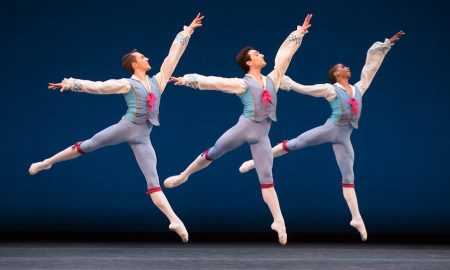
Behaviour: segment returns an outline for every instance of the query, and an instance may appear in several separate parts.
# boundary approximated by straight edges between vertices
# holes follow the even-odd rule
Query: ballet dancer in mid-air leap
[[[271,228],[277,232],[280,244],[284,245],[287,241],[286,228],[273,182],[272,169],[273,157],[271,151],[271,145],[268,135],[272,121],[276,121],[277,92],[282,78],[285,73],[294,54],[300,46],[304,35],[310,27],[311,14],[306,16],[302,26],[298,26],[296,31],[292,32],[282,44],[276,55],[274,70],[269,73],[267,77],[262,75],[261,71],[266,65],[263,54],[251,47],[245,47],[238,54],[236,59],[238,64],[245,73],[244,79],[234,78],[225,78],[195,74],[188,74],[178,78],[171,78],[176,85],[183,85],[202,90],[219,90],[224,92],[238,95],[243,103],[244,109],[238,123],[223,134],[217,141],[213,147],[206,150],[200,155],[179,175],[169,177],[164,182],[165,187],[172,188],[185,183],[190,175],[208,166],[212,161],[217,159],[226,153],[235,149],[245,143],[249,144],[255,164],[262,191],[262,195],[269,208],[274,219]]]
[[[29,174],[34,175],[41,171],[50,169],[55,163],[76,158],[83,154],[108,146],[126,142],[131,146],[138,164],[147,181],[147,191],[153,202],[166,216],[170,222],[169,229],[176,232],[184,242],[188,242],[188,233],[183,223],[172,209],[160,186],[156,166],[157,161],[155,152],[150,140],[150,134],[153,126],[159,126],[159,109],[161,96],[185,49],[194,30],[202,25],[203,16],[199,13],[189,26],[184,26],[184,30],[178,33],[172,44],[168,55],[162,64],[160,72],[150,78],[147,73],[151,68],[147,57],[135,50],[124,55],[122,59],[122,67],[133,74],[129,79],[125,78],[116,80],[109,80],[104,82],[83,80],[71,78],[65,79],[60,83],[49,83],[49,89],[53,90],[58,89],[62,92],[69,89],[76,92],[83,92],[95,94],[123,94],[125,98],[128,108],[127,112],[118,123],[107,128],[96,134],[91,138],[82,142],[79,142],[49,158],[32,164],[29,169]]]

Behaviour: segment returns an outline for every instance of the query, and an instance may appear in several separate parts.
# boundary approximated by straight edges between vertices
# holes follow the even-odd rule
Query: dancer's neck
[[[139,70],[135,70],[134,75],[135,76],[140,80],[142,81],[146,81],[147,77],[146,72],[144,71]]]

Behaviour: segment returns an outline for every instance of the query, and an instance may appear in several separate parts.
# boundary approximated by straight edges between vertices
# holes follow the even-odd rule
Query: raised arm
[[[292,32],[286,39],[281,46],[278,51],[275,58],[275,63],[274,70],[267,75],[272,79],[275,84],[277,90],[278,90],[280,83],[281,78],[285,75],[287,69],[293,56],[301,44],[303,37],[308,30],[311,26],[310,21],[312,17],[312,14],[308,14],[305,19],[302,26],[298,26],[296,31]]]
[[[84,80],[72,78],[66,78],[60,83],[49,83],[48,89],[53,90],[57,90],[58,88],[62,92],[66,90],[71,90],[75,92],[84,92],[94,94],[124,94],[130,92],[130,82],[126,79],[113,79],[105,81],[94,81]]]
[[[191,23],[188,27],[184,26],[184,30],[178,33],[176,37],[173,42],[168,55],[164,60],[161,66],[160,72],[155,75],[158,82],[161,93],[163,92],[168,82],[170,77],[172,76],[173,72],[186,48],[190,38],[195,28],[202,26],[202,20],[204,17],[199,12],[198,14]]]
[[[241,79],[237,78],[225,78],[213,76],[205,76],[193,73],[195,74],[187,74],[182,77],[173,77],[169,80],[176,85],[182,85],[201,90],[218,90],[227,93],[240,95],[246,91],[246,86],[245,82]]]
[[[330,101],[334,100],[336,98],[336,94],[334,90],[332,85],[327,83],[326,84],[304,85],[298,83],[294,81],[288,76],[283,76],[283,77],[280,83],[280,89],[288,91],[293,90],[299,93],[308,95],[316,97],[322,97]]]
[[[359,88],[363,94],[367,90],[371,83],[376,73],[381,65],[383,61],[385,56],[390,49],[399,38],[404,35],[404,31],[400,31],[390,39],[386,38],[384,42],[375,42],[369,49],[367,53],[366,61],[361,73],[361,77],[360,81],[354,84]]]

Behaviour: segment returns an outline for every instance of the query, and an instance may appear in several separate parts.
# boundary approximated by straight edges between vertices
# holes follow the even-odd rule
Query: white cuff
[[[184,26],[183,29],[183,31],[188,33],[189,35],[193,35],[191,34],[195,31],[194,30],[187,26]]]

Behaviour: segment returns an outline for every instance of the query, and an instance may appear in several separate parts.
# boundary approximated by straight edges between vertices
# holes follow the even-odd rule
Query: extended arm
[[[322,97],[330,101],[334,100],[336,98],[336,94],[334,90],[332,85],[327,83],[326,84],[304,85],[298,83],[294,81],[288,76],[283,76],[280,85],[280,89],[288,91],[293,90],[299,93],[308,95],[316,97]]]
[[[371,83],[376,73],[381,65],[383,61],[385,56],[395,42],[399,40],[400,37],[404,35],[404,31],[400,31],[390,39],[386,38],[384,42],[375,42],[369,49],[367,53],[366,61],[361,73],[361,77],[360,81],[354,84],[359,88],[363,94],[367,90]]]
[[[292,32],[286,39],[280,47],[276,55],[275,59],[275,63],[274,70],[267,75],[274,81],[277,90],[279,87],[281,78],[284,76],[292,58],[295,53],[300,46],[304,35],[311,26],[310,21],[312,17],[312,14],[308,14],[306,17],[302,26],[298,26],[296,31]]]
[[[49,83],[48,89],[53,90],[60,89],[61,93],[66,90],[71,90],[75,92],[84,92],[94,94],[124,94],[130,92],[130,85],[128,79],[113,79],[105,81],[94,81],[84,80],[72,78],[66,78],[60,83]]]
[[[204,17],[199,14],[197,16],[188,27],[184,26],[184,30],[178,33],[176,37],[173,42],[168,55],[164,60],[161,66],[161,71],[155,75],[158,82],[161,93],[163,92],[168,82],[170,77],[172,76],[173,72],[186,48],[190,38],[195,28],[202,26],[202,20]]]
[[[174,82],[175,85],[182,85],[201,90],[218,90],[226,93],[235,94],[239,95],[245,92],[246,88],[246,84],[242,79],[236,78],[225,78],[213,76],[205,76],[198,74],[187,74],[182,77],[172,77],[169,82]]]

